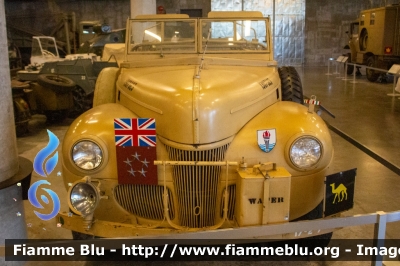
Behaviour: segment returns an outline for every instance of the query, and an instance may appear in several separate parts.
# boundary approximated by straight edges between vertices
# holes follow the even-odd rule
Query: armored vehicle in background
[[[118,66],[115,60],[107,61],[100,61],[98,56],[92,53],[67,55],[65,58],[60,58],[55,38],[46,36],[33,36],[32,43],[31,64],[24,69],[17,72],[18,79],[22,81],[31,81],[32,94],[29,101],[30,108],[35,112],[42,113],[46,115],[49,122],[57,122],[61,121],[69,115],[76,117],[78,115],[92,107],[93,94],[97,77],[101,70],[106,67],[114,67]]]

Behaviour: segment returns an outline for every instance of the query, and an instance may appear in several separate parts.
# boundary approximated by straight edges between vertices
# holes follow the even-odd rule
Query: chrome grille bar
[[[144,218],[156,220],[162,220],[164,217],[163,196],[164,190],[164,186],[142,185],[126,184],[115,186],[114,195],[116,200],[124,209],[133,214]],[[167,188],[168,197],[169,199],[168,203],[169,215],[172,220],[174,217],[174,211],[173,204],[172,195],[171,191]]]
[[[193,228],[201,228],[215,225],[215,219],[217,203],[218,189],[220,178],[221,167],[228,164],[223,162],[229,143],[218,148],[207,150],[198,151],[182,150],[166,146],[171,161],[164,162],[164,164],[173,165],[173,180],[178,203],[178,215],[181,226]]]

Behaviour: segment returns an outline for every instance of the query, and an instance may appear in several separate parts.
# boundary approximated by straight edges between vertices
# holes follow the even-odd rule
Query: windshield
[[[350,34],[353,35],[358,35],[359,29],[359,23],[357,22],[353,23],[352,22],[350,29]]]
[[[207,53],[262,53],[269,52],[268,22],[268,18],[246,19],[242,18],[214,19],[166,19],[162,20],[152,19],[138,19],[130,21],[130,36],[128,46],[128,54],[159,53],[202,53],[207,42]]]
[[[195,32],[196,24],[196,20],[192,19],[188,19],[181,21],[172,20],[166,21],[131,21],[131,31],[130,46],[129,44],[130,49],[128,53],[152,53],[156,52],[175,53],[191,53],[196,52],[196,36]]]
[[[237,51],[243,53],[249,52],[264,51],[268,49],[267,38],[267,25],[266,20],[225,20],[215,21],[215,19],[211,20],[207,19],[208,20],[202,20],[201,37],[202,35],[202,48],[203,50],[208,39],[207,52],[232,52]]]
[[[32,49],[31,56],[48,56],[57,57],[59,56],[54,37],[33,37],[32,42]]]

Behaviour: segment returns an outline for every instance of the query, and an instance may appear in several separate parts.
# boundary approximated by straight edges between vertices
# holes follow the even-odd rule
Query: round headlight
[[[102,151],[99,146],[95,143],[91,141],[87,140],[84,140],[79,142],[75,144],[72,150],[72,159],[76,165],[80,168],[84,170],[92,170],[98,167],[101,163],[103,159],[103,155]]]
[[[303,137],[296,139],[290,148],[290,158],[292,162],[296,167],[301,168],[308,168],[313,166],[317,164],[321,157],[322,153],[322,148],[320,142],[314,138],[310,137]]]
[[[78,183],[71,189],[70,194],[70,200],[71,204],[74,209],[82,214],[82,216],[85,216],[90,214],[93,213],[98,204],[99,198],[99,197],[98,193],[96,189],[92,184],[88,183]]]

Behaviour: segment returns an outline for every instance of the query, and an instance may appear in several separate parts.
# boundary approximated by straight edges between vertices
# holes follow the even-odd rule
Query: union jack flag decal
[[[115,141],[116,146],[127,146],[156,147],[156,141],[155,118],[120,118],[118,119],[114,119]]]

